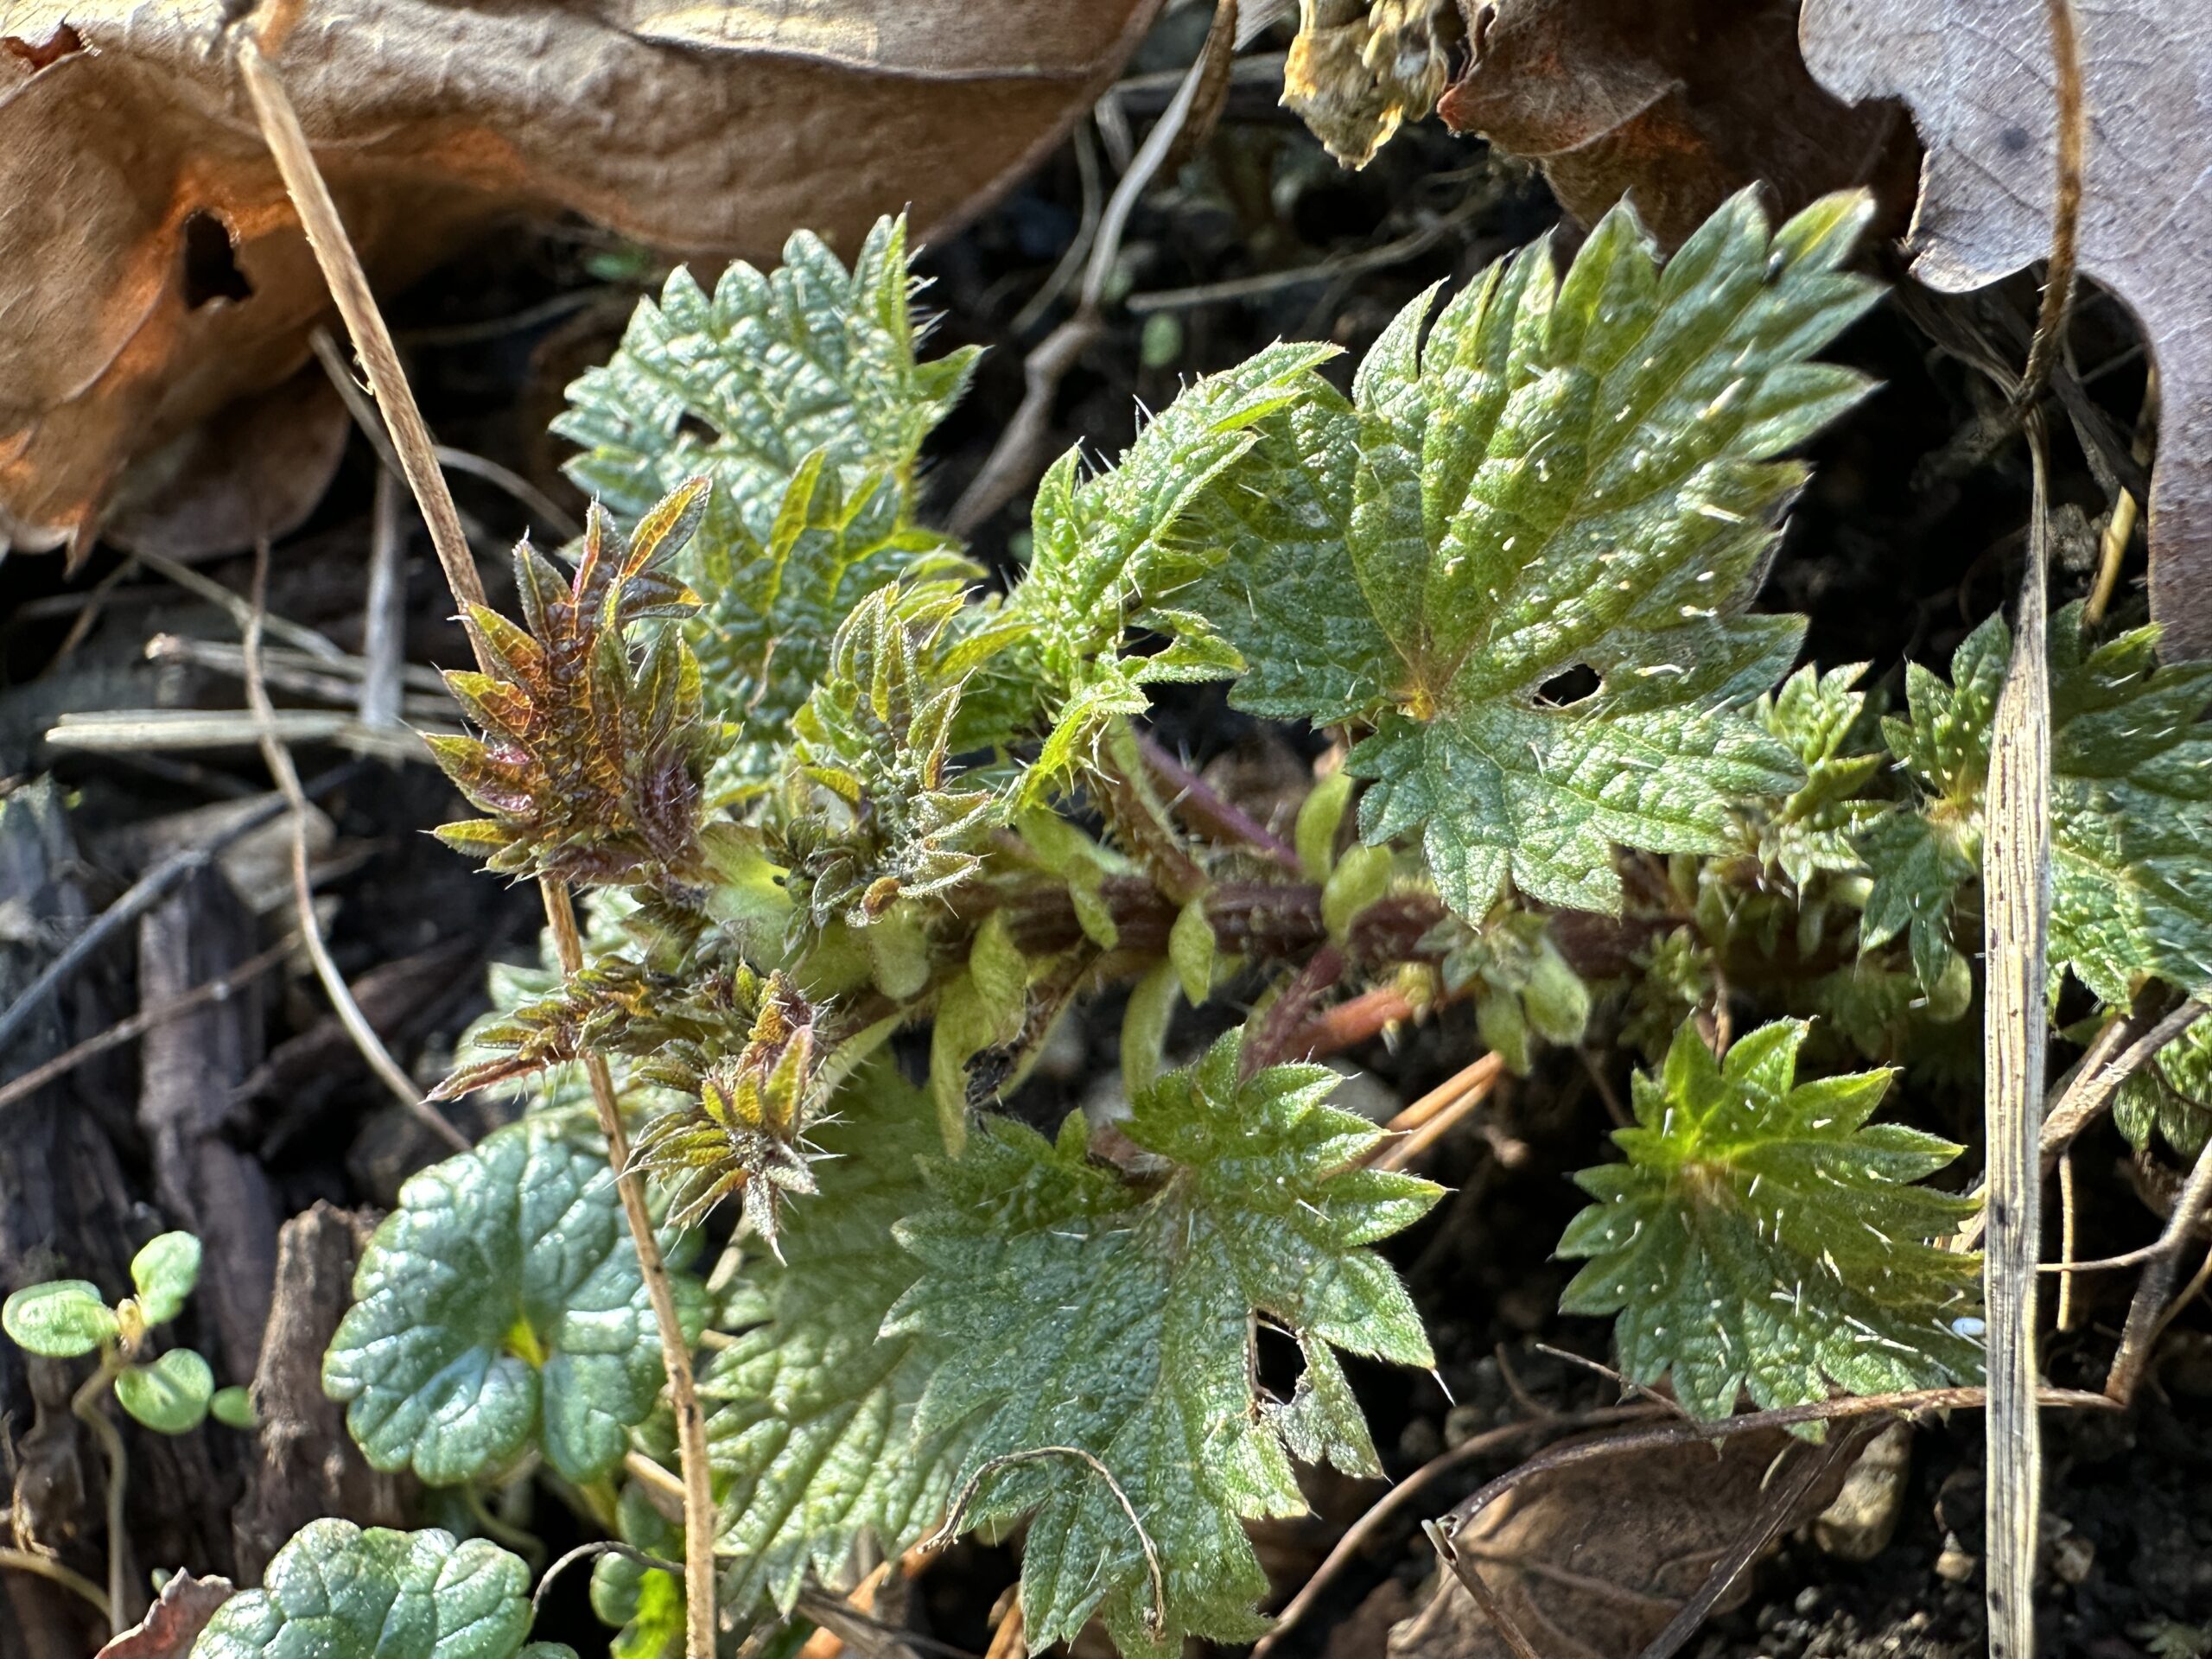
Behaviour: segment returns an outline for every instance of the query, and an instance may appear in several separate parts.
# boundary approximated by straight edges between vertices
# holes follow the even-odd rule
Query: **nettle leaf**
[[[820,453],[836,477],[890,472],[906,485],[922,441],[962,396],[978,351],[968,346],[928,364],[918,363],[904,218],[878,221],[849,271],[818,237],[801,231],[786,242],[782,266],[766,275],[745,262],[730,264],[709,296],[686,269],[671,274],[658,302],[641,302],[614,357],[569,387],[569,407],[552,429],[587,448],[566,466],[571,479],[620,517],[634,519],[687,477],[703,474],[718,486],[703,539],[721,544],[741,524],[754,541],[766,542],[787,486],[808,456]]]
[[[1007,1120],[987,1121],[958,1160],[925,1163],[933,1201],[897,1229],[922,1272],[885,1321],[886,1335],[925,1337],[942,1353],[916,1418],[920,1433],[967,1435],[958,1477],[980,1481],[963,1524],[1000,1529],[1027,1516],[1020,1595],[1032,1646],[1071,1637],[1095,1613],[1125,1651],[1173,1655],[1186,1635],[1249,1641],[1266,1627],[1252,1609],[1268,1583],[1242,1526],[1246,1518],[1305,1513],[1291,1458],[1325,1458],[1355,1475],[1381,1472],[1335,1349],[1423,1367],[1432,1363],[1419,1318],[1391,1268],[1364,1247],[1407,1226],[1430,1207],[1440,1190],[1414,1178],[1351,1167],[1379,1132],[1325,1102],[1339,1079],[1319,1065],[1279,1066],[1239,1079],[1240,1035],[1232,1033],[1198,1063],[1138,1091],[1122,1131],[1161,1165],[1141,1183],[1090,1160],[1084,1117],[1071,1114],[1055,1144]],[[1264,1319],[1296,1339],[1306,1369],[1290,1402],[1255,1395],[1253,1321]],[[1166,1581],[1166,1606],[1155,1605],[1142,1548],[1114,1486],[1118,1485],[1156,1548]]]
[[[1862,663],[1821,673],[1811,666],[1798,669],[1772,696],[1761,698],[1752,709],[1753,718],[1796,754],[1804,781],[1774,809],[1756,817],[1757,853],[1763,868],[1778,868],[1802,891],[1819,873],[1858,873],[1864,869],[1854,840],[1879,809],[1862,795],[1882,769],[1882,758],[1858,741],[1866,723],[1866,695],[1853,689],[1866,670]]]
[[[587,447],[566,470],[626,521],[695,473],[716,486],[685,574],[709,601],[686,630],[702,662],[713,711],[766,743],[776,741],[826,663],[830,633],[859,598],[893,578],[976,575],[946,538],[913,525],[914,474],[920,443],[963,393],[977,351],[972,346],[919,364],[903,219],[876,225],[849,272],[819,238],[801,232],[786,243],[783,266],[766,275],[741,262],[727,269],[710,298],[683,269],[671,275],[658,303],[641,302],[613,359],[575,382],[554,430]],[[718,783],[726,791],[756,786],[770,772],[760,744],[741,744],[725,761]]]
[[[1226,546],[1210,532],[1202,502],[1229,483],[1230,469],[1253,448],[1262,421],[1327,391],[1313,367],[1335,353],[1327,346],[1278,343],[1232,370],[1199,378],[1144,427],[1116,466],[1084,476],[1079,448],[1065,453],[1039,481],[1033,505],[1031,569],[1007,603],[1011,624],[1021,632],[1048,708],[1049,734],[1024,786],[1023,804],[1035,804],[1064,784],[1110,718],[1144,712],[1152,683],[1221,678],[1237,669],[1239,659],[1203,613],[1172,607],[1177,595],[1218,563]],[[1152,655],[1125,657],[1121,652],[1131,626],[1173,635],[1172,644]]]
[[[374,1468],[410,1469],[429,1484],[448,1484],[481,1478],[508,1467],[534,1440],[556,1471],[577,1483],[604,1476],[623,1456],[629,1428],[647,1416],[664,1382],[656,1327],[605,1159],[534,1119],[494,1132],[474,1148],[421,1172],[402,1187],[399,1207],[376,1230],[354,1277],[355,1304],[340,1324],[323,1362],[325,1392],[348,1406],[348,1428]],[[677,1274],[678,1290],[696,1304],[696,1285]]]
[[[2113,1100],[2114,1121],[2129,1142],[2139,1151],[2147,1148],[2154,1132],[2185,1158],[2196,1159],[2212,1136],[2212,1018],[2202,1017],[2123,1082]]]
[[[238,1592],[217,1610],[192,1647],[193,1659],[575,1659],[565,1643],[524,1643],[531,1621],[528,1567],[519,1558],[482,1538],[459,1542],[445,1530],[395,1531],[324,1518],[305,1525],[270,1561],[261,1589]]]
[[[180,1348],[166,1351],[150,1363],[126,1366],[113,1380],[116,1400],[131,1417],[149,1427],[163,1433],[181,1434],[197,1427],[207,1416],[214,1391],[213,1371],[207,1360],[194,1350]]]
[[[805,849],[798,868],[817,926],[838,918],[858,928],[874,921],[901,899],[944,895],[978,869],[982,843],[1000,814],[995,796],[987,789],[953,787],[949,771],[953,734],[967,677],[999,643],[988,636],[955,640],[947,632],[964,606],[958,585],[942,582],[917,589],[881,588],[860,603],[836,629],[828,671],[796,718],[791,763],[799,816],[791,835]]]
[[[912,1415],[931,1370],[920,1334],[882,1332],[885,1316],[913,1281],[918,1266],[893,1242],[893,1224],[925,1201],[917,1158],[937,1141],[929,1101],[885,1065],[865,1067],[836,1096],[837,1113],[820,1128],[819,1197],[792,1211],[780,1238],[784,1261],[751,1260],[721,1321],[739,1334],[713,1357],[699,1382],[721,1503],[724,1603],[741,1611],[767,1601],[788,1611],[810,1573],[827,1584],[847,1582],[855,1544],[870,1536],[887,1555],[908,1548],[940,1517],[951,1492],[959,1431],[914,1434]]]
[[[2212,889],[2202,878],[2202,848],[2212,843],[2212,730],[2202,719],[2212,702],[2212,664],[2158,664],[2153,629],[2135,630],[2094,646],[2084,637],[2081,605],[2062,610],[2050,620],[2052,868],[2050,959],[2053,978],[2069,968],[2103,1001],[2125,1006],[2140,979],[2156,976],[2192,991],[2212,982]],[[1958,953],[1959,906],[1978,872],[1992,721],[2011,646],[2010,629],[1993,617],[1958,647],[1948,684],[1928,669],[1908,665],[1908,717],[1884,721],[1885,740],[1912,784],[1913,804],[1884,815],[1866,833],[1861,849],[1874,874],[1861,936],[1872,946],[1909,929],[1916,969],[1930,987]]]
[[[673,626],[652,630],[633,661],[632,631],[639,623],[686,615],[698,598],[665,569],[697,526],[709,486],[694,478],[645,514],[626,543],[595,504],[589,512],[576,569],[568,580],[524,540],[514,552],[517,586],[526,626],[518,626],[484,605],[467,608],[493,672],[447,672],[448,686],[483,737],[429,736],[435,759],[470,803],[492,816],[442,827],[439,836],[462,851],[482,855],[493,871],[603,884],[697,879],[700,774],[714,735],[704,721],[698,667]]]
[[[1834,1385],[1859,1395],[1935,1386],[1980,1376],[1981,1351],[1958,1322],[1974,1315],[1980,1259],[1934,1245],[1975,1210],[1975,1201],[1911,1184],[1950,1163],[1961,1147],[1902,1124],[1867,1125],[1891,1081],[1887,1070],[1796,1084],[1796,1057],[1808,1027],[1783,1020],[1750,1033],[1716,1062],[1690,1021],[1679,1027],[1659,1077],[1634,1076],[1635,1127],[1614,1132],[1627,1160],[1581,1172],[1576,1181],[1598,1201],[1569,1224],[1559,1255],[1591,1258],[1561,1295],[1563,1313],[1618,1316],[1615,1336],[1624,1374],[1649,1384],[1671,1373],[1676,1396],[1700,1421],[1730,1415],[1742,1388],[1762,1409],[1823,1400]]]
[[[61,1280],[27,1286],[11,1294],[0,1306],[0,1328],[24,1351],[48,1357],[65,1358],[84,1355],[119,1336],[121,1328],[118,1316],[106,1302],[98,1286],[83,1280]]]
[[[1261,715],[1372,725],[1348,764],[1373,784],[1361,801],[1360,831],[1370,843],[1418,832],[1446,903],[1479,920],[1510,880],[1557,906],[1612,912],[1621,901],[1611,845],[1704,854],[1728,850],[1732,803],[1798,786],[1795,758],[1743,709],[1786,672],[1802,632],[1798,620],[1747,613],[1786,507],[1807,476],[1802,464],[1774,461],[1866,395],[1863,376],[1807,359],[1875,302],[1878,289],[1843,268],[1870,210],[1864,194],[1826,198],[1770,236],[1749,191],[1721,207],[1663,269],[1627,204],[1607,214],[1558,283],[1548,242],[1526,249],[1452,299],[1421,339],[1433,292],[1401,312],[1358,370],[1351,399],[1320,394],[1279,417],[1222,504],[1221,537],[1237,549],[1206,612],[1246,661],[1230,701]]]

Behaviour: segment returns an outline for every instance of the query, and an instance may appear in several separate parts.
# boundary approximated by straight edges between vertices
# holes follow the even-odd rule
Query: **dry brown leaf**
[[[1286,59],[1283,105],[1297,112],[1332,156],[1353,168],[1363,168],[1406,118],[1421,119],[1433,108],[1448,77],[1450,54],[1461,32],[1454,0],[1300,0],[1300,25]]]
[[[1798,1460],[1827,1453],[1777,1429],[1732,1435],[1718,1446],[1700,1442],[1653,1447],[1535,1473],[1484,1509],[1452,1540],[1462,1558],[1479,1571],[1522,1632],[1547,1659],[1622,1659],[1639,1652],[1664,1629],[1758,1516],[1768,1495]],[[1510,1651],[1456,1577],[1447,1571],[1428,1607],[1390,1631],[1389,1659],[1509,1659]],[[1784,1525],[1808,1520],[1832,1500],[1843,1476],[1840,1467],[1814,1484]]]
[[[1438,111],[1456,131],[1481,133],[1504,151],[1537,162],[1567,212],[1586,226],[1627,194],[1663,247],[1672,250],[1726,198],[1755,180],[1765,181],[1784,215],[1834,189],[1868,184],[1902,227],[1916,157],[1909,122],[1893,105],[1849,109],[1815,84],[1798,53],[1793,0],[1464,0],[1471,54],[1467,69],[1445,92]]]
[[[94,1659],[186,1659],[199,1635],[216,1611],[235,1592],[230,1580],[218,1576],[199,1578],[180,1570],[165,1580],[160,1593],[143,1619],[137,1625],[116,1636],[99,1649]]]
[[[372,278],[387,288],[409,282],[504,215],[567,210],[677,253],[772,258],[787,232],[804,225],[849,248],[877,215],[910,207],[921,234],[956,226],[1050,144],[1117,71],[1160,0],[534,0],[534,3],[439,3],[433,0],[289,0],[268,8],[262,45],[287,86]],[[0,546],[48,547],[88,537],[134,459],[162,450],[234,399],[276,387],[301,367],[326,291],[224,49],[224,0],[0,0]]]
[[[2212,315],[2206,272],[2212,265],[2212,8],[2202,0],[2107,0],[2076,7],[2088,123],[2077,267],[2114,289],[2140,319],[2159,367],[2162,431],[2150,501],[2151,603],[2167,657],[2212,657]],[[1910,107],[1929,153],[1910,238],[1919,277],[1948,292],[1979,288],[2047,255],[2051,239],[2056,99],[2044,0],[1807,0],[1802,28],[1807,62],[1828,89],[1847,99],[1901,97]]]

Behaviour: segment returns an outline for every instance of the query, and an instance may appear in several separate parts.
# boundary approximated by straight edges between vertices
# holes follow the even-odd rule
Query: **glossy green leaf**
[[[531,1620],[528,1568],[519,1558],[481,1538],[459,1542],[444,1530],[391,1531],[327,1518],[311,1522],[279,1550],[264,1572],[263,1588],[239,1592],[219,1608],[194,1644],[191,1659],[575,1659],[563,1643],[524,1643]]]
[[[119,1322],[96,1286],[86,1281],[64,1280],[28,1286],[10,1294],[0,1307],[0,1329],[27,1351],[51,1357],[72,1357],[87,1353],[119,1335]]]
[[[138,1305],[147,1325],[157,1325],[175,1319],[197,1283],[201,1266],[201,1244],[190,1232],[171,1231],[157,1236],[139,1250],[130,1266]]]
[[[480,1478],[508,1466],[535,1442],[558,1472],[578,1483],[600,1478],[621,1459],[629,1427],[647,1415],[664,1381],[653,1317],[603,1156],[566,1141],[547,1123],[533,1119],[495,1132],[476,1147],[413,1176],[367,1246],[354,1280],[355,1304],[340,1324],[323,1363],[325,1391],[348,1406],[347,1426],[374,1468],[409,1469],[433,1485]]]
[[[1245,1519],[1304,1513],[1291,1457],[1320,1453],[1356,1475],[1380,1472],[1363,1422],[1344,1382],[1337,1349],[1424,1367],[1432,1363],[1418,1316],[1391,1268],[1365,1247],[1417,1219],[1439,1191],[1421,1179],[1350,1166],[1379,1136],[1372,1125],[1325,1103],[1339,1078],[1322,1066],[1281,1066],[1239,1080],[1239,1037],[1232,1033],[1193,1066],[1137,1091],[1122,1131],[1160,1162],[1158,1173],[1137,1183],[1090,1158],[1082,1115],[1069,1117],[1056,1144],[1002,1119],[978,1129],[961,1160],[926,1164],[933,1200],[897,1229],[922,1272],[885,1322],[886,1335],[928,1340],[940,1353],[916,1418],[920,1433],[963,1435],[960,1478],[982,1477],[964,1524],[995,1529],[1027,1516],[1021,1590],[1028,1640],[1038,1646],[1070,1637],[1095,1613],[1127,1653],[1175,1654],[1186,1634],[1248,1641],[1265,1627],[1252,1608],[1268,1584],[1243,1528]],[[1298,1341],[1306,1374],[1291,1401],[1254,1393],[1253,1319],[1264,1318]],[[1155,1605],[1141,1546],[1114,1489],[1117,1484],[1157,1549],[1166,1583],[1166,1605]],[[1046,1447],[1077,1447],[1103,1465],[1113,1484],[1084,1459]]]
[[[214,1389],[213,1372],[207,1360],[194,1350],[180,1348],[168,1351],[149,1363],[128,1365],[114,1378],[113,1388],[118,1403],[137,1421],[162,1433],[180,1434],[197,1427],[207,1414]]]
[[[1362,364],[1351,399],[1318,395],[1274,420],[1236,488],[1212,498],[1228,514],[1215,535],[1237,550],[1203,609],[1246,661],[1231,702],[1262,715],[1372,725],[1347,764],[1373,783],[1361,800],[1361,832],[1371,842],[1418,834],[1446,903],[1478,920],[1510,880],[1534,898],[1580,909],[1618,910],[1614,843],[1658,851],[1726,851],[1733,802],[1796,786],[1795,759],[1745,712],[1787,670],[1802,625],[1747,609],[1805,467],[1771,458],[1800,443],[1865,395],[1862,376],[1808,359],[1875,300],[1877,287],[1844,268],[1870,209],[1864,195],[1824,199],[1770,236],[1750,192],[1726,203],[1664,267],[1625,204],[1597,226],[1561,282],[1542,243],[1500,264],[1446,305],[1422,340],[1431,294],[1401,312]]]
[[[209,1402],[208,1414],[226,1426],[243,1431],[251,1432],[258,1426],[249,1389],[238,1385],[230,1385],[216,1390]]]
[[[1627,1160],[1582,1172],[1576,1181],[1599,1202],[1573,1218],[1558,1254],[1590,1259],[1560,1298],[1563,1313],[1618,1316],[1615,1336],[1624,1374],[1645,1384],[1671,1375],[1677,1399],[1701,1421],[1730,1415],[1743,1388],[1762,1409],[1825,1400],[1834,1387],[1864,1395],[1976,1380],[1981,1355],[1965,1323],[1975,1315],[1980,1260],[1936,1245],[1976,1208],[1972,1200],[1912,1184],[1951,1163],[1961,1147],[1904,1125],[1867,1123],[1888,1088],[1891,1073],[1880,1071],[1796,1084],[1796,1057],[1807,1027],[1783,1020],[1750,1033],[1716,1062],[1690,1021],[1680,1027],[1660,1075],[1634,1077],[1635,1127],[1614,1133]]]

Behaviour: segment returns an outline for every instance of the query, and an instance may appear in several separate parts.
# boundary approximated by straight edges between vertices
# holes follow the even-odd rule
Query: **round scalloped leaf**
[[[171,1231],[157,1236],[141,1249],[133,1260],[130,1269],[139,1306],[147,1325],[157,1325],[175,1319],[196,1285],[201,1266],[201,1243],[190,1232]]]
[[[194,1350],[181,1348],[167,1351],[149,1363],[128,1366],[115,1377],[113,1387],[118,1402],[139,1423],[162,1433],[181,1434],[196,1428],[206,1417],[213,1391],[213,1376],[207,1361]]]
[[[236,1595],[218,1611],[192,1648],[192,1659],[575,1659],[564,1643],[524,1643],[531,1619],[528,1568],[519,1558],[481,1538],[460,1542],[443,1530],[362,1529],[343,1520],[319,1519],[302,1529],[268,1564],[262,1589]]]
[[[66,1358],[86,1354],[118,1334],[119,1323],[96,1286],[82,1280],[60,1280],[25,1287],[9,1296],[0,1309],[0,1328],[25,1351],[49,1357]]]
[[[348,1406],[348,1428],[373,1467],[388,1471],[407,1468],[432,1485],[467,1482],[510,1465],[536,1439],[555,1470],[580,1484],[607,1473],[624,1454],[628,1429],[649,1414],[664,1379],[653,1318],[604,1157],[563,1140],[556,1129],[536,1119],[495,1132],[476,1147],[412,1177],[367,1247],[354,1280],[356,1303],[341,1323],[323,1362],[325,1392]]]

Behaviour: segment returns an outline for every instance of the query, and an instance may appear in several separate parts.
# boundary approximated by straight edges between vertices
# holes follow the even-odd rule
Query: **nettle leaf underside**
[[[1070,1116],[1056,1144],[1003,1120],[982,1128],[957,1161],[928,1164],[933,1202],[897,1230],[922,1272],[886,1320],[886,1333],[927,1338],[939,1355],[916,1418],[920,1432],[965,1434],[959,1478],[981,1481],[965,1524],[995,1528],[1027,1516],[1021,1599],[1032,1645],[1071,1637],[1095,1613],[1125,1652],[1174,1654],[1185,1634],[1249,1641],[1265,1627],[1251,1611],[1267,1582],[1243,1530],[1244,1519],[1304,1512],[1291,1457],[1325,1458],[1356,1474],[1378,1471],[1366,1429],[1334,1350],[1424,1366],[1432,1363],[1418,1317],[1392,1270],[1364,1247],[1417,1219],[1439,1190],[1416,1179],[1349,1167],[1377,1135],[1370,1123],[1323,1104],[1335,1075],[1316,1066],[1278,1066],[1240,1083],[1234,1033],[1193,1067],[1139,1091],[1123,1131],[1166,1163],[1157,1185],[1139,1186],[1090,1159],[1082,1115]],[[1255,1398],[1249,1346],[1255,1317],[1292,1334],[1305,1357],[1306,1376],[1291,1402]],[[1157,1550],[1166,1594],[1159,1606],[1124,1496]]]
[[[1615,1133],[1627,1160],[1582,1172],[1577,1182],[1598,1201],[1569,1224],[1558,1254],[1590,1259],[1560,1298],[1563,1313],[1617,1316],[1616,1338],[1624,1374],[1645,1384],[1671,1375],[1677,1398],[1701,1421],[1732,1414],[1741,1389],[1763,1409],[1827,1399],[1832,1384],[1860,1395],[1942,1385],[1980,1376],[1980,1351],[1961,1322],[1974,1316],[1980,1259],[1935,1245],[1974,1211],[1974,1201],[1912,1184],[1949,1164],[1961,1148],[1904,1125],[1867,1123],[1891,1081],[1885,1071],[1796,1083],[1803,1024],[1782,1020],[1743,1037],[1717,1062],[1689,1021],[1679,1029],[1660,1076],[1634,1077],[1635,1127]]]
[[[1231,702],[1261,715],[1372,726],[1349,764],[1374,784],[1362,801],[1361,831],[1370,842],[1418,833],[1446,901],[1478,918],[1509,882],[1548,903],[1612,912],[1620,902],[1611,846],[1691,853],[1725,850],[1732,802],[1796,786],[1796,760],[1744,711],[1789,668],[1802,624],[1746,611],[1805,467],[1771,458],[1803,441],[1866,395],[1863,376],[1808,359],[1875,301],[1877,286],[1842,268],[1870,210],[1863,194],[1824,199],[1770,236],[1749,192],[1721,208],[1663,268],[1626,205],[1606,215],[1559,283],[1548,243],[1522,251],[1452,300],[1422,335],[1433,292],[1401,312],[1360,366],[1351,399],[1323,392],[1274,419],[1236,489],[1223,492],[1217,534],[1236,550],[1207,612],[1246,661]],[[1578,669],[1595,676],[1595,689],[1564,705],[1546,689]]]

